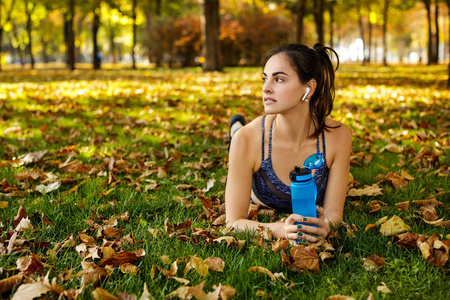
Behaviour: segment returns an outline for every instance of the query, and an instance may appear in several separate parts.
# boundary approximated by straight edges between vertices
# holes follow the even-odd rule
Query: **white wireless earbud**
[[[308,98],[307,100],[306,98],[311,89],[310,87],[306,87],[306,91],[304,95],[301,100],[306,101],[304,102],[308,102]]]

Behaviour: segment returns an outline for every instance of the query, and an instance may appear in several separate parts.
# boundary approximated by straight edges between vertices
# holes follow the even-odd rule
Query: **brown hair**
[[[287,58],[291,65],[298,75],[300,82],[305,84],[313,78],[317,83],[315,91],[309,100],[309,113],[317,119],[317,125],[315,131],[310,137],[317,137],[322,131],[332,127],[325,124],[325,119],[331,112],[333,108],[333,103],[335,95],[335,87],[334,83],[335,77],[335,72],[338,68],[339,64],[339,59],[337,54],[332,48],[327,47],[320,43],[316,43],[312,48],[299,44],[288,44],[276,45],[268,50],[263,58],[263,65],[265,65],[270,58],[275,55],[281,53]],[[334,68],[330,57],[333,53],[336,56],[337,62],[336,68]]]

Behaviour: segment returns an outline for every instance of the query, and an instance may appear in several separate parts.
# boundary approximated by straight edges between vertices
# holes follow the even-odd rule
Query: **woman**
[[[342,220],[343,210],[347,189],[351,148],[351,135],[348,127],[328,117],[332,109],[334,97],[334,69],[329,54],[337,52],[318,43],[312,48],[303,45],[289,44],[270,49],[265,58],[263,77],[263,102],[266,115],[257,118],[247,125],[241,116],[233,118],[230,129],[231,141],[229,156],[229,170],[225,196],[227,225],[239,230],[255,230],[261,225],[269,229],[277,236],[291,240],[302,239],[314,243],[330,234],[330,225]],[[313,177],[317,184],[318,194],[316,203],[324,206],[317,208],[319,217],[306,217],[292,213],[289,173],[297,166],[303,166],[303,162],[311,155],[318,152],[323,154],[324,165],[313,171]],[[283,212],[291,213],[284,222],[265,223],[249,220],[247,216],[250,201]],[[296,222],[303,223],[296,226]]]

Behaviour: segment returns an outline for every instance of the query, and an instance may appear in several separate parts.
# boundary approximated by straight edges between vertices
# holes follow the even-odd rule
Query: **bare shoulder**
[[[336,151],[343,152],[347,152],[351,151],[351,145],[352,141],[351,132],[348,126],[338,121],[327,118],[326,123],[330,128],[325,132],[326,138],[327,149],[330,148]]]

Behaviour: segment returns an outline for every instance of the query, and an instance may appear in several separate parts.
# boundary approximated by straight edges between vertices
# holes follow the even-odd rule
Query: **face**
[[[271,57],[267,62],[264,69],[263,76],[264,85],[263,86],[263,96],[265,112],[270,114],[287,112],[302,105],[306,105],[306,102],[300,101],[306,90],[306,85],[301,83],[295,70],[291,66],[284,54],[279,53]]]

